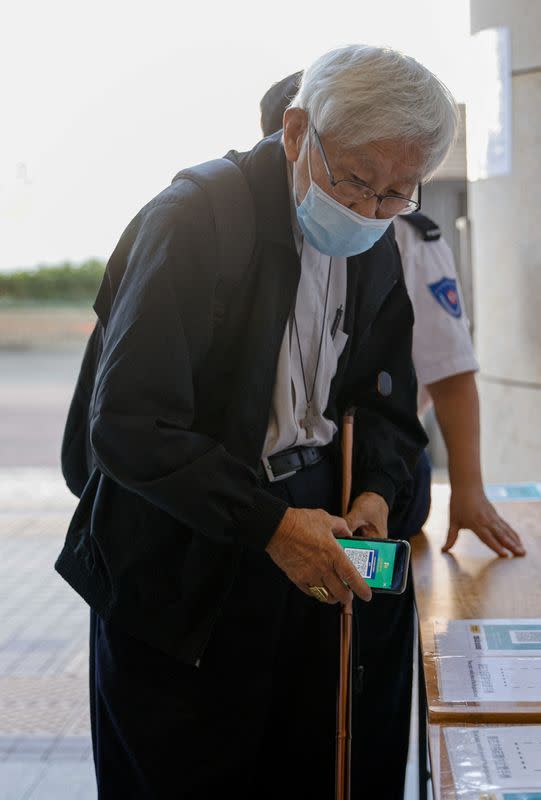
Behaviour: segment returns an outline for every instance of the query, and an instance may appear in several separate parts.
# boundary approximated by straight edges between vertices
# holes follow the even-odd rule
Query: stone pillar
[[[536,0],[471,0],[471,34],[487,28],[505,26],[510,30],[512,74],[512,169],[511,174],[468,183],[468,205],[472,228],[472,251],[475,303],[475,344],[481,367],[479,386],[481,398],[482,450],[485,482],[541,480],[541,36],[541,3]]]

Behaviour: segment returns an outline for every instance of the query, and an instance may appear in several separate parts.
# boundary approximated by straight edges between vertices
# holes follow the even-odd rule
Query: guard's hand
[[[388,534],[388,530],[387,526],[389,509],[387,504],[383,497],[373,492],[364,492],[355,499],[348,514],[346,515],[345,520],[352,531],[356,531],[360,528],[363,536],[376,538],[386,538]]]
[[[335,537],[351,537],[351,531],[343,518],[331,516],[323,510],[289,508],[267,546],[266,550],[276,564],[300,590],[311,597],[309,586],[324,586],[329,593],[328,603],[349,603],[352,599],[352,591],[361,599],[367,601],[371,599],[371,589],[345,554]]]
[[[468,529],[474,532],[484,543],[501,557],[513,556],[524,556],[526,552],[519,535],[501,518],[494,507],[489,501],[482,488],[454,488],[451,493],[450,506],[450,523],[446,542],[442,548],[442,552],[447,552],[453,547],[461,529]]]

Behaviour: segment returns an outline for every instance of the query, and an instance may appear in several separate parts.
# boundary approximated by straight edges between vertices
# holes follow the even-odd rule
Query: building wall
[[[485,478],[491,481],[541,480],[541,157],[541,49],[539,33],[541,29],[541,3],[536,0],[471,0],[471,32],[504,25],[510,28],[512,55],[512,174],[471,182],[468,188],[468,206],[472,227],[472,255],[473,265],[476,350],[481,363],[480,388],[482,408],[482,449]]]
[[[435,180],[423,186],[422,201],[422,211],[438,223],[444,237],[453,251],[457,265],[459,261],[459,236],[456,227],[456,219],[467,215],[467,183],[465,177],[461,180],[457,179],[449,180]]]

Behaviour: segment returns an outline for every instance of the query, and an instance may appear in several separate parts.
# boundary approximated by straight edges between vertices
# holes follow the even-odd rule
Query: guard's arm
[[[454,544],[461,528],[472,529],[487,545],[502,557],[510,553],[523,556],[525,552],[519,536],[499,515],[486,496],[483,485],[480,457],[480,435],[479,402],[474,373],[470,371],[453,375],[426,386],[434,403],[435,412],[446,444],[451,488],[450,519],[447,539],[443,549],[447,552]]]

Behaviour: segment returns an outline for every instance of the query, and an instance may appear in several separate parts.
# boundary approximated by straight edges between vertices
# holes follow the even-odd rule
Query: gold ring
[[[322,602],[326,602],[329,597],[329,591],[323,586],[308,586],[309,590],[313,596],[317,599]]]

